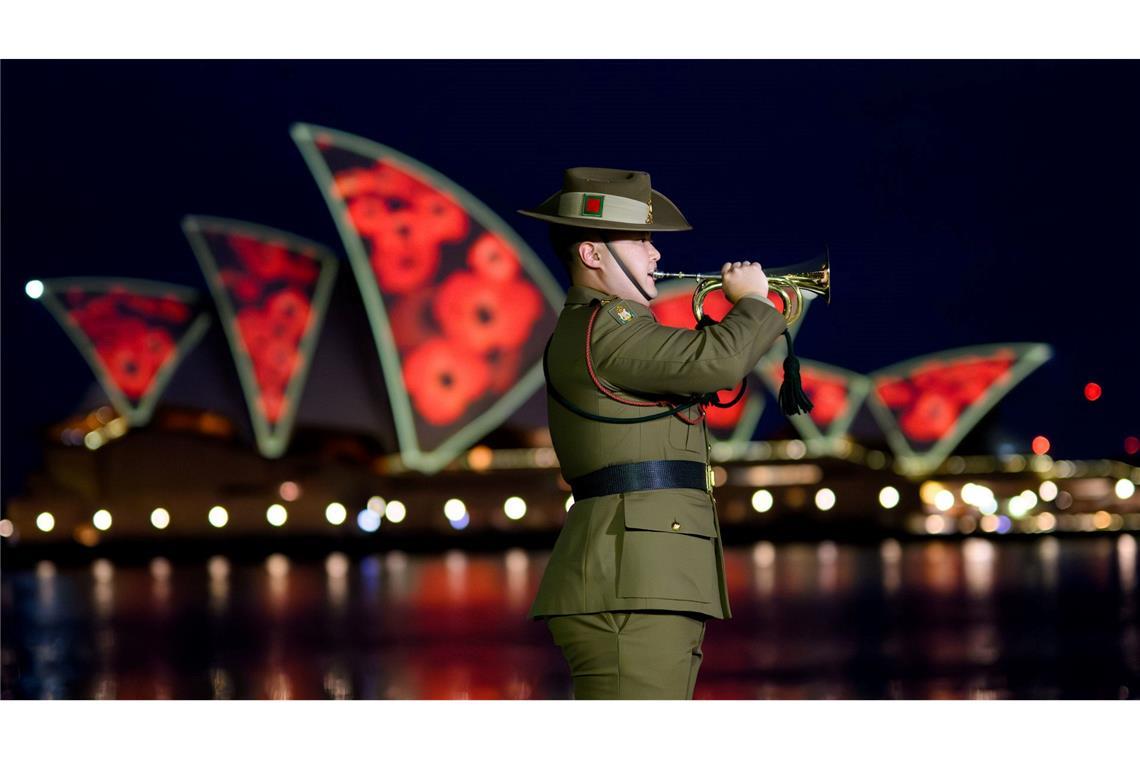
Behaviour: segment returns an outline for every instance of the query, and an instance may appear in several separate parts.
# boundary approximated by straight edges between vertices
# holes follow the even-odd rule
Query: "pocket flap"
[[[713,537],[718,537],[712,501],[708,494],[692,489],[657,489],[659,490],[630,492],[623,495],[625,527],[632,529],[649,530]]]

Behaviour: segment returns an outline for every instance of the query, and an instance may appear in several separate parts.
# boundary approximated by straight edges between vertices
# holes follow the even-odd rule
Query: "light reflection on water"
[[[44,562],[3,573],[3,696],[10,698],[504,699],[569,698],[569,674],[543,623],[525,620],[549,553],[515,549],[490,554],[411,555],[396,551],[353,558],[337,551],[322,559],[298,560],[277,553],[258,563],[222,557],[175,562],[159,557],[142,566],[100,559],[81,567]],[[733,620],[709,622],[696,698],[991,698],[1134,697],[1140,693],[1140,643],[1136,601],[1137,547],[1133,535],[1007,541],[979,538],[902,542],[890,538],[876,545],[759,543],[725,552]]]

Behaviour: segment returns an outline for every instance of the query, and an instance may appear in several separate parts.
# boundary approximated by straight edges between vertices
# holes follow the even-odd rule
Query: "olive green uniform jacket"
[[[554,547],[528,618],[618,610],[662,610],[695,612],[722,619],[731,617],[726,586],[722,542],[713,498],[710,492],[679,488],[629,492],[585,499],[573,504]],[[618,396],[640,401],[666,399],[676,402],[684,396],[732,388],[746,375],[787,327],[781,314],[763,298],[741,298],[719,324],[698,331],[660,325],[646,306],[580,286],[572,286],[554,331],[548,356],[550,381],[564,397],[585,411],[607,417],[641,417],[662,411],[662,407],[634,407],[612,400],[599,391],[588,374],[585,352],[586,328],[596,299],[603,302],[591,338],[591,357],[598,380]],[[709,464],[710,445],[704,419],[692,426],[673,416],[634,425],[591,421],[566,409],[547,394],[551,436],[564,478],[569,480],[610,465],[651,460],[691,460]],[[681,413],[696,418],[697,406]]]

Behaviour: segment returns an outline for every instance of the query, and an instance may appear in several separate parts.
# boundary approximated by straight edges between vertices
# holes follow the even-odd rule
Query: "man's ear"
[[[578,258],[587,269],[601,269],[602,267],[600,252],[600,247],[594,242],[585,241],[578,244]]]

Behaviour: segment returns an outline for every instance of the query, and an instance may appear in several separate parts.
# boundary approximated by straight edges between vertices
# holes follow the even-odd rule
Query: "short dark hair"
[[[550,224],[548,229],[550,245],[556,255],[566,269],[567,273],[572,275],[574,263],[578,256],[578,247],[581,242],[593,240],[597,236],[589,234],[587,229],[568,225]]]

